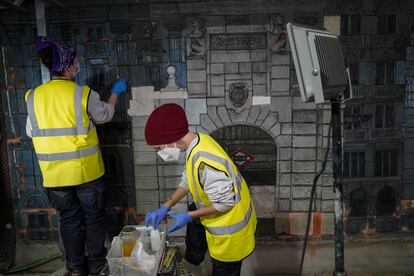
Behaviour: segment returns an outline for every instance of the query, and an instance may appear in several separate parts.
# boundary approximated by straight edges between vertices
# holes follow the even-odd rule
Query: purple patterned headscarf
[[[73,63],[76,56],[76,49],[72,46],[65,42],[53,39],[48,37],[38,36],[36,39],[36,50],[39,51],[43,49],[48,47],[52,47],[53,57],[52,73],[58,73],[62,72],[70,67]]]

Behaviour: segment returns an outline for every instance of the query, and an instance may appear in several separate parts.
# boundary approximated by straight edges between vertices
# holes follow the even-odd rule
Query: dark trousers
[[[195,265],[199,265],[204,259],[206,253],[208,249],[206,237],[205,230],[199,219],[193,219],[189,224],[187,224],[186,240],[186,244],[185,259],[189,262]],[[213,267],[213,276],[239,276],[241,271],[242,260],[234,262],[224,262],[211,258],[212,263]],[[189,211],[193,211],[197,209],[195,203],[192,203],[189,207]]]
[[[104,246],[105,238],[105,213],[104,198],[105,184],[103,178],[98,179],[78,186],[61,187],[57,188],[48,188],[46,189],[49,200],[52,206],[59,212],[60,220],[60,234],[64,246],[66,257],[66,264],[68,269],[76,269],[80,268],[85,269],[88,265],[89,273],[96,273],[99,268],[106,262],[105,258],[106,250]],[[85,246],[87,253],[87,258],[85,252]]]

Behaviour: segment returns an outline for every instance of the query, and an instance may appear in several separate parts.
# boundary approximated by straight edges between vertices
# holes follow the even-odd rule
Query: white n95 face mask
[[[180,148],[178,148],[177,149],[176,144],[174,148],[171,148],[167,147],[161,150],[157,151],[157,154],[165,161],[175,161],[179,159],[180,153],[181,152]]]

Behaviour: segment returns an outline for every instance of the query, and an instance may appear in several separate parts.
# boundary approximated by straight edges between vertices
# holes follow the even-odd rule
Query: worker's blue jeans
[[[104,246],[105,238],[105,212],[104,199],[105,183],[102,177],[98,179],[81,185],[75,186],[52,188],[46,189],[50,203],[59,212],[60,218],[60,233],[63,243],[66,255],[66,265],[68,269],[89,269],[89,273],[94,274],[105,262],[106,250]],[[87,252],[87,258],[85,252],[85,245]]]

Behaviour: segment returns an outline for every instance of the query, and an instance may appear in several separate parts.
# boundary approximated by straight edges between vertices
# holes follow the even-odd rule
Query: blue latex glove
[[[169,230],[168,228],[168,233],[171,233],[183,227],[193,219],[189,216],[188,212],[181,212],[183,213],[175,214],[171,214],[170,217],[174,219],[176,222]]]
[[[126,81],[123,79],[116,79],[113,84],[112,87],[111,91],[117,95],[118,95],[125,92],[127,87]]]
[[[150,221],[152,221],[154,229],[157,229],[159,224],[160,223],[162,219],[164,219],[166,215],[169,210],[169,208],[164,205],[163,204],[160,208],[155,211],[151,212],[149,212],[146,214],[145,221],[146,226],[148,227],[150,223]]]

